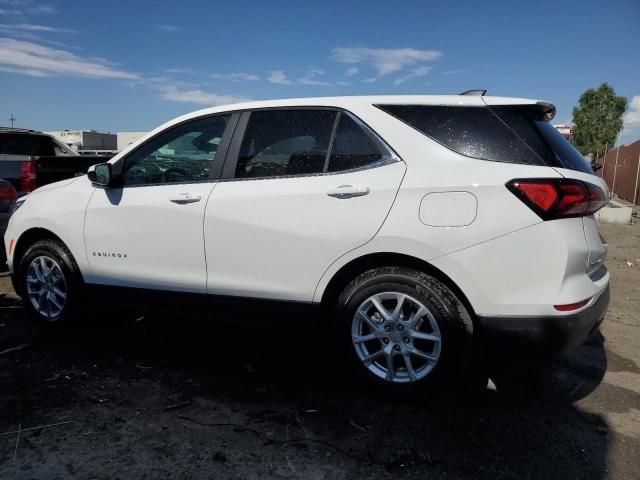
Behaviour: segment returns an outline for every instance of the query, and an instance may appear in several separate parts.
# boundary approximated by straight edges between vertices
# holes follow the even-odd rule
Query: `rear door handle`
[[[332,189],[327,190],[327,195],[335,198],[344,199],[366,195],[370,193],[370,188],[366,186],[342,185]]]
[[[185,204],[198,202],[202,199],[200,195],[195,195],[188,193],[182,193],[171,196],[169,199],[172,202],[178,204]]]

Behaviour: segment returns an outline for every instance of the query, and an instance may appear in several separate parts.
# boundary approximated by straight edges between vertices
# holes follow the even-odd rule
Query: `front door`
[[[108,189],[96,188],[87,208],[85,226],[85,241],[90,269],[85,279],[88,283],[202,293],[206,293],[206,266],[204,249],[203,222],[205,206],[219,174],[223,155],[218,151],[230,121],[228,114],[201,118],[174,126],[152,138],[125,158],[121,173],[122,187]]]

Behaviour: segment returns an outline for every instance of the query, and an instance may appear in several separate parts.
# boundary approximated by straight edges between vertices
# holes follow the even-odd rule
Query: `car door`
[[[128,155],[120,165],[115,165],[121,184],[118,188],[96,188],[87,208],[84,235],[90,270],[85,280],[89,283],[202,293],[206,293],[206,268],[203,232],[203,221],[206,202],[219,177],[233,124],[230,114],[199,118],[179,124],[155,136]]]
[[[212,193],[205,214],[205,246],[208,269],[206,290],[211,294],[303,301],[311,301],[316,286],[323,273],[338,257],[370,240],[378,231],[391,207],[405,171],[405,166],[377,136],[351,114],[328,109],[270,109],[243,113],[224,168],[223,179]]]

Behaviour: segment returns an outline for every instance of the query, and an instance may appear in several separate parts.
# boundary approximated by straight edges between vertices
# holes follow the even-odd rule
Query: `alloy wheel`
[[[38,256],[32,260],[27,269],[26,280],[27,295],[34,309],[44,318],[49,321],[55,321],[61,314],[65,306],[67,299],[67,284],[62,270],[57,262],[48,256]]]
[[[426,377],[436,365],[440,356],[442,339],[439,327],[431,311],[418,300],[407,294],[398,292],[383,292],[371,296],[362,302],[354,314],[351,331],[353,345],[358,358],[369,371],[378,377],[392,383],[413,383]]]

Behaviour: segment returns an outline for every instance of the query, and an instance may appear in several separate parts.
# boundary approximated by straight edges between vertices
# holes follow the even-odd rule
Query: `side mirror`
[[[107,163],[102,163],[104,164],[99,164],[89,167],[87,174],[88,177],[91,182],[99,186],[107,187],[111,185],[112,181],[112,173],[111,164]]]

